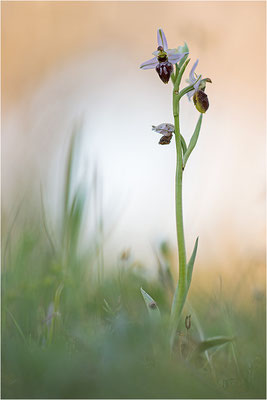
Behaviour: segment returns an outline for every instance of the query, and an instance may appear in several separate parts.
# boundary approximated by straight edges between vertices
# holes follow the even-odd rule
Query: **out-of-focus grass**
[[[122,254],[112,271],[104,275],[100,242],[93,249],[89,242],[88,248],[83,250],[79,247],[86,204],[88,199],[81,185],[74,185],[76,143],[74,135],[71,143],[66,170],[61,222],[53,235],[50,229],[45,207],[40,205],[42,209],[42,221],[20,229],[15,222],[16,235],[10,234],[10,226],[3,232],[2,309],[2,398],[215,398],[265,398],[265,296],[260,292],[248,297],[246,303],[238,301],[238,296],[231,296],[231,292],[215,291],[213,287],[202,292],[194,280],[190,301],[185,308],[184,315],[191,314],[191,328],[187,331],[183,319],[180,324],[174,352],[169,354],[168,320],[174,286],[171,271],[170,249],[163,243],[159,251],[157,279],[150,280],[143,269],[138,269],[127,253]],[[141,286],[155,299],[162,318],[151,319],[140,291]],[[197,352],[199,342],[214,336],[221,336],[233,339],[223,344],[217,339],[217,345]]]

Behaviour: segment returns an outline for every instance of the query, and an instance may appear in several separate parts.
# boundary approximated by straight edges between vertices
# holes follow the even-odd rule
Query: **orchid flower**
[[[175,129],[173,124],[167,123],[163,123],[157,126],[152,125],[152,130],[156,132],[161,134],[162,136],[159,142],[161,145],[169,144],[171,140]]]
[[[173,71],[173,64],[175,64],[183,58],[189,52],[183,52],[181,46],[175,49],[168,49],[167,41],[164,33],[162,29],[158,29],[157,34],[158,47],[156,51],[152,53],[155,57],[141,64],[140,69],[156,69],[157,72],[160,78],[164,83],[168,83],[168,82]]]
[[[173,135],[175,138],[176,160],[175,189],[176,221],[179,268],[179,277],[173,298],[169,323],[170,327],[169,332],[171,349],[174,347],[177,335],[177,330],[182,314],[191,283],[198,245],[198,238],[196,238],[194,247],[192,251],[191,257],[187,260],[186,251],[183,218],[183,206],[182,189],[183,173],[189,158],[196,145],[198,140],[204,113],[206,112],[209,106],[208,98],[205,92],[206,82],[212,82],[209,78],[202,79],[202,76],[195,73],[196,68],[198,64],[198,59],[194,64],[189,75],[188,86],[180,90],[181,81],[184,73],[190,61],[187,57],[189,51],[186,43],[176,49],[169,49],[166,38],[162,30],[158,28],[157,35],[158,47],[156,52],[152,53],[155,57],[141,64],[140,69],[155,69],[163,82],[167,84],[171,76],[174,85],[172,94],[173,100],[172,108],[174,121],[174,124],[168,123],[163,123],[156,126],[152,125],[152,130],[162,135],[159,142],[160,145],[170,144]],[[186,93],[190,101],[193,96],[194,105],[200,113],[195,129],[187,146],[187,144],[181,132],[180,115],[180,101]],[[141,292],[147,306],[155,308],[159,314],[159,311],[153,299],[141,288]],[[190,329],[190,317],[186,318],[186,328]],[[177,64],[175,74],[173,74],[173,64]]]
[[[209,104],[208,97],[204,91],[205,91],[206,86],[206,82],[211,82],[210,78],[201,79],[201,75],[196,75],[195,70],[198,64],[198,59],[194,64],[191,70],[189,75],[189,79],[187,81],[189,84],[194,86],[194,89],[187,93],[187,95],[190,102],[192,97],[193,97],[194,104],[197,109],[200,113],[205,113],[209,107]]]
[[[190,102],[191,100],[191,99],[194,95],[196,91],[197,91],[201,81],[201,75],[199,75],[195,74],[195,70],[198,64],[198,61],[200,60],[196,60],[190,72],[188,81],[187,79],[186,81],[191,85],[194,85],[194,89],[187,93],[187,95]]]
[[[174,125],[169,123],[163,123],[157,126],[152,125],[152,130],[163,135],[167,136],[171,136],[172,133],[174,133]]]

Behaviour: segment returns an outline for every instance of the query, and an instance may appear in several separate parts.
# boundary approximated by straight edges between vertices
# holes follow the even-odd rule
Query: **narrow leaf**
[[[56,248],[54,242],[52,238],[52,236],[49,230],[48,225],[47,219],[46,212],[44,204],[43,193],[42,186],[40,186],[41,200],[41,207],[43,223],[44,229],[54,254],[56,254]]]
[[[187,285],[188,289],[189,289],[192,277],[192,274],[195,260],[198,246],[198,237],[197,237],[191,257],[187,265]]]
[[[59,315],[58,311],[59,309],[60,299],[61,293],[64,287],[63,283],[60,283],[55,293],[54,299],[53,312],[53,317],[51,320],[51,324],[48,335],[48,343],[51,344],[54,336],[54,334],[56,327],[56,322],[55,317]]]
[[[199,343],[195,351],[196,352],[201,353],[214,347],[220,346],[233,341],[234,339],[234,337],[230,337],[218,336],[216,337],[212,337],[205,340]]]
[[[6,310],[13,322],[19,334],[23,340],[26,345],[27,343],[26,338],[22,330],[12,313],[6,308]]]
[[[61,293],[64,287],[64,284],[62,283],[61,282],[57,289],[55,293],[54,302],[55,313],[57,311],[58,311],[60,300]]]
[[[187,146],[185,140],[181,134],[180,133],[181,143],[182,148],[183,152],[184,156],[187,150]]]
[[[188,52],[188,54],[185,55],[180,61],[178,67],[179,65],[179,69],[180,69],[188,57],[189,54],[189,49],[187,44],[185,41],[184,46],[180,46],[182,52]]]
[[[176,80],[174,87],[174,90],[178,90],[179,88],[180,83],[184,72],[190,60],[191,59],[187,59],[184,63],[180,69],[177,77]]]
[[[187,161],[191,153],[195,147],[198,139],[201,126],[202,122],[203,115],[201,114],[199,118],[194,132],[192,136],[187,150],[185,155],[184,156],[184,168],[185,166]]]
[[[141,293],[145,302],[146,306],[151,317],[159,319],[160,317],[160,312],[158,307],[156,303],[152,297],[146,292],[141,287]]]

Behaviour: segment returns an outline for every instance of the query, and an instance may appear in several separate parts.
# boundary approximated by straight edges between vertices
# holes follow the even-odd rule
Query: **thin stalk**
[[[175,83],[173,91],[173,111],[175,130],[175,134],[177,158],[175,188],[176,198],[176,220],[177,236],[179,259],[179,278],[177,287],[174,295],[171,313],[171,347],[172,347],[176,331],[185,301],[187,293],[186,263],[186,255],[184,234],[183,221],[182,198],[182,188],[183,168],[183,164],[179,118],[179,88]]]

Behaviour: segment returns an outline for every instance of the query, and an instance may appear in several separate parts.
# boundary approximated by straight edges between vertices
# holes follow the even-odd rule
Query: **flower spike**
[[[173,88],[172,94],[173,100],[172,108],[173,112],[174,124],[168,123],[162,123],[156,126],[152,125],[152,130],[160,135],[159,145],[169,144],[175,135],[176,163],[175,190],[177,243],[178,247],[179,271],[179,276],[172,302],[169,324],[169,335],[171,351],[176,343],[177,331],[191,284],[193,269],[196,257],[198,245],[198,239],[197,237],[191,257],[187,262],[185,239],[183,224],[183,206],[182,189],[183,173],[187,162],[198,141],[203,115],[209,107],[209,103],[208,98],[205,92],[207,82],[212,82],[209,78],[202,79],[202,75],[197,75],[195,71],[198,65],[198,60],[196,60],[189,74],[188,86],[182,89],[180,87],[183,75],[190,61],[188,57],[189,51],[187,44],[174,49],[169,49],[165,35],[162,29],[158,29],[157,34],[157,39],[158,45],[157,50],[153,52],[154,57],[140,65],[142,69],[155,69],[161,80],[166,84],[171,77]],[[194,104],[200,114],[193,134],[187,146],[187,144],[181,132],[180,121],[180,101],[186,93],[190,101],[193,97]],[[141,287],[141,291],[149,311],[156,309],[156,303]],[[191,326],[191,315],[187,315],[185,321],[185,326],[188,332]],[[176,64],[175,73],[172,72]]]

